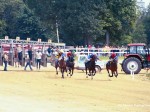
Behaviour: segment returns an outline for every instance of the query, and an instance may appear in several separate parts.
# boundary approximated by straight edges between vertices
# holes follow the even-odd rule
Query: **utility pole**
[[[59,44],[59,37],[58,24],[56,19],[56,29],[57,41]]]
[[[108,31],[106,31],[106,45],[109,46],[109,40],[110,36]]]

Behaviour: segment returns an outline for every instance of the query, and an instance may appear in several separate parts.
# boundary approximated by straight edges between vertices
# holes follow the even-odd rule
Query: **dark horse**
[[[62,74],[62,78],[64,78],[64,73],[66,70],[66,63],[64,59],[65,58],[61,58],[60,60],[55,62],[56,74],[58,74],[58,72],[57,68],[59,67],[60,71]]]
[[[67,67],[69,71],[70,77],[73,75],[74,69],[74,61],[73,56],[70,56],[67,61],[66,64]],[[68,74],[67,75],[68,77]]]
[[[90,78],[93,79],[93,77],[96,73],[95,64],[96,58],[97,57],[93,55],[90,61],[86,63],[85,64],[86,76],[88,79],[88,75],[92,77]],[[87,70],[89,70],[89,73],[87,73]]]
[[[117,67],[117,61],[116,60],[112,60],[106,64],[106,68],[109,75],[109,77],[113,77],[113,74],[117,79],[118,74]],[[111,70],[112,75],[110,75],[109,70]]]

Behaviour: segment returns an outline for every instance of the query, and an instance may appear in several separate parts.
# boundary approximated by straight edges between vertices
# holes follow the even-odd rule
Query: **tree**
[[[145,32],[147,36],[147,44],[150,44],[150,6],[149,4],[147,11],[146,13],[145,11],[144,20],[143,18],[143,23],[145,28]]]
[[[41,25],[39,18],[35,16],[33,12],[26,6],[22,0],[1,0],[0,9],[0,16],[1,20],[0,22],[1,26],[0,28],[4,30],[1,31],[4,32],[0,35],[2,36],[7,35],[11,38],[15,38],[16,36],[20,36],[22,40],[23,39],[27,39],[25,38],[30,37],[35,40],[40,37],[41,38],[46,39],[46,29],[44,29]]]
[[[136,11],[136,2],[133,0],[105,0],[106,2],[106,6],[107,4],[108,11],[107,15],[104,15],[107,25],[108,24],[105,28],[110,34],[110,39],[114,44],[118,44],[118,41],[122,40],[122,37],[125,37],[125,35],[130,35],[131,31],[132,32],[135,25],[136,19],[137,18]]]

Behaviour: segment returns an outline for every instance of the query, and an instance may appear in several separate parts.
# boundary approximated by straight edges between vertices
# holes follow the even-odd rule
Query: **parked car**
[[[75,68],[78,70],[85,70],[85,62],[87,58],[87,55],[79,55],[76,63],[75,64]],[[96,71],[99,72],[103,69],[106,68],[106,62],[104,61],[98,60],[97,59],[96,64],[95,68],[96,66]]]

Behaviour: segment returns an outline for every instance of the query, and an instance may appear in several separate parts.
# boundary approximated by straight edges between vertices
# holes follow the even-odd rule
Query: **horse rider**
[[[51,46],[49,46],[47,50],[48,54],[48,56],[52,56],[51,55],[53,52],[53,47]]]
[[[60,59],[65,58],[65,55],[63,50],[61,49],[62,50],[57,50],[56,53],[56,57],[55,64],[58,65],[59,64],[59,60],[62,60]]]
[[[116,60],[114,61],[118,62],[118,58],[116,54],[116,53],[113,52],[109,58],[111,60]]]
[[[118,58],[116,54],[116,53],[113,52],[110,56],[109,59],[110,60],[107,62],[109,66],[111,61],[116,61],[114,62],[118,63]]]
[[[59,52],[59,57],[60,55],[59,60],[61,60],[63,58],[65,58],[65,54],[63,49],[62,48]]]
[[[67,58],[66,63],[70,62],[74,62],[74,55],[70,50],[67,54]]]
[[[89,54],[85,62],[85,65],[89,65],[90,62],[94,55],[95,57],[96,55],[92,53],[93,54]]]

